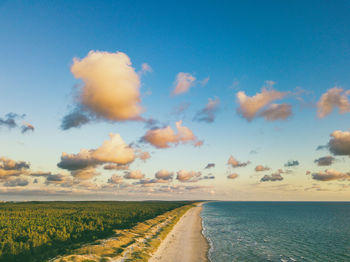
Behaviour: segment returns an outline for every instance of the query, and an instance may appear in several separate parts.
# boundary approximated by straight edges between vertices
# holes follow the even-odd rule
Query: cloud
[[[292,106],[289,104],[283,103],[285,104],[272,104],[269,106],[264,110],[260,112],[259,116],[262,116],[265,120],[270,121],[281,120],[285,120],[289,118],[292,114]]]
[[[31,131],[33,132],[35,128],[34,127],[33,125],[27,122],[23,122],[23,125],[21,127],[21,132],[23,133],[27,133],[25,132]]]
[[[182,102],[182,103],[178,105],[173,108],[171,113],[178,116],[185,113],[186,110],[190,107],[191,103],[187,102]]]
[[[134,150],[125,143],[119,134],[110,134],[110,139],[105,141],[101,146],[96,149],[81,149],[78,154],[68,154],[63,152],[61,156],[61,161],[56,165],[59,167],[71,171],[93,167],[103,164],[110,163],[122,165],[128,164],[134,161],[135,157]]]
[[[192,87],[193,86],[196,79],[195,77],[188,73],[180,72],[176,77],[176,82],[175,80],[174,86],[175,86],[172,92],[172,95],[177,95],[185,93],[189,91],[190,87]]]
[[[3,126],[7,127],[8,129],[19,128],[20,128],[22,134],[23,134],[29,131],[34,131],[34,126],[31,124],[27,122],[23,122],[22,126],[18,124],[17,121],[18,120],[25,118],[26,115],[24,114],[21,115],[11,112],[7,114],[6,113],[5,118],[0,118],[0,127]]]
[[[121,176],[114,174],[116,175],[112,175],[111,178],[108,179],[108,183],[111,184],[116,184],[118,185],[123,183],[123,178]]]
[[[346,179],[349,180],[350,178],[350,173],[345,173],[330,169],[328,169],[324,171],[326,172],[322,172],[314,173],[313,172],[312,177],[314,180],[323,181],[342,180]]]
[[[76,108],[75,110],[63,117],[62,122],[60,127],[62,130],[66,130],[71,128],[74,127],[80,127],[85,124],[86,124],[91,121],[92,118],[93,117],[80,109]]]
[[[149,73],[153,72],[153,71],[152,67],[148,64],[147,63],[143,63],[141,67],[142,67],[141,72],[139,73],[144,74]]]
[[[83,81],[81,88],[78,88],[76,97],[77,101],[77,106],[71,113],[64,117],[61,127],[63,130],[73,127],[77,127],[88,122],[89,114],[105,120],[114,121],[141,120],[140,113],[142,112],[140,92],[140,81],[139,76],[131,65],[130,59],[125,53],[119,52],[113,53],[97,51],[90,51],[86,57],[82,59],[74,58],[73,63],[71,67],[71,71],[74,77]]]
[[[266,166],[261,165],[257,165],[255,168],[255,171],[258,172],[266,171],[270,170],[270,168]]]
[[[138,154],[138,158],[139,158],[144,161],[145,161],[151,157],[150,153],[148,152],[141,152]]]
[[[207,175],[206,175],[202,177],[201,176],[201,180],[210,180],[215,179],[215,176],[211,174]]]
[[[170,172],[164,169],[162,169],[163,170],[159,170],[157,173],[156,171],[155,177],[158,179],[167,180],[171,180],[173,179],[174,173],[172,172]]]
[[[300,162],[299,164],[299,161],[295,160],[291,160],[289,161],[283,166],[288,167],[292,167],[299,166]]]
[[[206,167],[204,168],[207,169],[214,168],[215,167],[215,163],[208,163]]]
[[[263,116],[267,119],[272,121],[274,117],[275,118],[280,119],[281,116],[286,116],[286,104],[283,106],[277,105],[275,104],[271,107],[264,110],[264,108],[274,101],[284,98],[288,94],[285,92],[281,92],[274,90],[271,88],[262,88],[261,93],[258,93],[254,96],[250,97],[246,95],[244,91],[241,91],[236,94],[239,105],[236,112],[249,121],[250,121],[259,116]],[[284,113],[280,113],[280,111],[284,111]]]
[[[195,182],[199,181],[201,174],[202,176],[201,172],[191,171],[181,170],[177,172],[177,177],[175,178],[181,182]]]
[[[328,166],[332,165],[335,160],[335,158],[331,156],[324,156],[326,157],[321,157],[313,161],[319,166]]]
[[[344,114],[345,113],[350,112],[350,104],[347,96],[350,94],[350,92],[338,87],[330,88],[327,92],[322,95],[318,103],[317,102],[318,113],[318,117],[322,118],[330,114],[334,109],[334,108],[338,108],[340,114]]]
[[[232,156],[230,156],[230,158],[228,160],[227,164],[232,166],[234,168],[240,167],[244,167],[248,165],[249,163],[250,165],[250,161],[244,162],[240,162],[237,160]]]
[[[129,165],[117,164],[108,164],[103,167],[106,170],[127,170],[129,169]]]
[[[22,161],[17,161],[4,157],[0,157],[0,178],[11,176],[15,176],[23,174],[26,174],[28,169],[30,168],[30,164],[26,162]]]
[[[13,187],[22,186],[20,187],[26,186],[30,183],[29,182],[27,179],[23,178],[14,178],[7,180],[4,184],[4,186],[9,187]]]
[[[0,118],[0,126],[4,126],[10,129],[14,128],[18,126],[15,119],[22,118],[26,115],[23,115],[21,116],[15,113],[9,112],[11,113],[6,114],[5,117],[6,118]]]
[[[180,143],[186,144],[192,141],[194,146],[199,146],[202,144],[202,140],[200,142],[190,129],[182,125],[182,121],[178,121],[176,124],[177,133],[175,133],[173,129],[169,126],[162,128],[158,128],[150,130],[140,139],[149,143],[158,148],[169,148],[171,143],[176,145]]]
[[[71,174],[74,178],[81,180],[87,180],[99,175],[101,174],[97,172],[96,172],[95,168],[85,168],[87,169],[83,169],[72,171]]]
[[[236,179],[238,176],[238,174],[234,173],[230,174],[226,177],[229,179]]]
[[[205,78],[204,79],[200,81],[201,86],[203,86],[207,85],[208,81],[209,83],[210,77],[207,77]]]
[[[331,135],[332,138],[330,140],[328,144],[328,147],[331,153],[335,155],[346,155],[350,156],[350,132],[346,131],[335,130]]]
[[[261,178],[260,182],[275,181],[282,181],[284,178],[279,174],[281,173],[274,173],[270,175],[265,175],[265,176]]]
[[[125,173],[124,178],[127,179],[142,179],[146,176],[139,170],[134,170],[130,171],[125,171]]]
[[[68,176],[63,174],[51,174],[46,177],[46,182],[44,182],[48,185],[51,184],[65,186],[71,186],[73,181],[72,181],[71,177]]]
[[[220,102],[219,98],[216,97],[215,99],[208,98],[208,102],[204,108],[197,112],[193,119],[194,121],[210,123],[214,122],[216,114],[217,113]]]

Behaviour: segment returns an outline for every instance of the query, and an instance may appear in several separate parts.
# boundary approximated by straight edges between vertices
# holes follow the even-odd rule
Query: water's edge
[[[211,254],[214,248],[213,249],[213,244],[211,240],[206,232],[206,229],[204,224],[203,211],[207,203],[206,201],[205,203],[203,203],[201,212],[200,213],[201,218],[202,230],[201,232],[203,236],[206,240],[208,244],[208,248],[206,253],[207,259],[208,262],[212,262],[211,258]]]

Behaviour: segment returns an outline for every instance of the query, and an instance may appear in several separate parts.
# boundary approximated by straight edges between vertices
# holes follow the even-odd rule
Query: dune
[[[186,262],[199,262],[208,261],[207,256],[209,245],[202,233],[202,221],[200,215],[202,208],[202,203],[200,203],[187,211],[173,228],[159,246],[157,250],[149,260],[149,262],[173,262],[177,261]]]

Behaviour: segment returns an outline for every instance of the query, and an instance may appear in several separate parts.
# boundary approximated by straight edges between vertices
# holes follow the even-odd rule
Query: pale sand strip
[[[203,262],[208,261],[207,254],[209,246],[207,241],[202,234],[202,221],[200,215],[202,208],[202,203],[201,203],[187,211],[162,242],[155,253],[149,261],[150,262]]]

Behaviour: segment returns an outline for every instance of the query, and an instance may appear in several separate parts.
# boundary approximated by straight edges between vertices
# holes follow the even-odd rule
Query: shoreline
[[[200,215],[201,214],[203,202],[197,204],[186,212],[162,241],[158,248],[149,260],[149,262],[171,262],[175,261],[190,262],[202,262],[204,261],[209,262],[209,243],[203,232],[203,228],[202,219]]]

